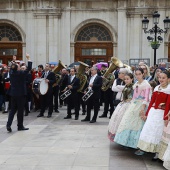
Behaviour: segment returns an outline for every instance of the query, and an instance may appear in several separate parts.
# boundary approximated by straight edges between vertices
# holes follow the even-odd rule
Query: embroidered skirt
[[[140,112],[142,108],[142,106],[143,100],[139,99],[136,99],[132,100],[129,106],[126,110],[118,128],[117,132],[114,139],[115,142],[121,145],[133,148],[137,148],[137,145],[142,128],[144,124],[144,122],[141,118],[140,116]]]
[[[119,125],[126,110],[130,104],[130,102],[124,102],[122,103],[123,102],[119,103],[114,112],[112,115],[112,116],[109,123],[108,130],[108,137],[113,143],[115,135],[117,131]]]
[[[149,111],[147,119],[140,135],[139,141],[137,147],[144,151],[154,153],[158,152],[158,147],[161,140],[162,135],[164,126],[164,122],[163,118],[164,114],[164,110],[156,109],[152,107],[151,107],[150,111]]]

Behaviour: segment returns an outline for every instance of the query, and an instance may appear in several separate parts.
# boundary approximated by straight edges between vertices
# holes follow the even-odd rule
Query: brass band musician
[[[102,79],[102,77],[97,75],[97,71],[98,71],[97,67],[92,67],[91,70],[91,76],[88,86],[88,90],[93,90],[93,94],[91,95],[87,101],[87,117],[86,115],[85,119],[81,120],[82,122],[86,121],[90,121],[90,123],[95,123],[97,118],[99,107],[99,100],[101,96]],[[92,120],[91,119],[91,111],[94,106],[94,114]]]

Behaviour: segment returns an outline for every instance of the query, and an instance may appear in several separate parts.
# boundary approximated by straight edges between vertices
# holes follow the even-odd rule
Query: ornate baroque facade
[[[103,61],[109,60],[112,55],[116,56],[122,60],[127,60],[135,58],[150,58],[151,64],[153,64],[153,52],[147,40],[147,35],[143,33],[141,20],[145,15],[150,19],[149,28],[153,27],[152,20],[152,15],[154,11],[159,11],[161,16],[159,26],[164,29],[163,20],[166,16],[170,16],[170,0],[7,0],[0,0],[0,59],[2,59],[16,53],[21,60],[26,52],[29,52],[35,65],[40,64],[44,64],[45,62],[62,60],[63,64],[68,64],[76,60],[88,61]],[[168,50],[170,31],[169,33],[161,36],[164,36],[164,41],[157,51],[157,58],[168,58]]]

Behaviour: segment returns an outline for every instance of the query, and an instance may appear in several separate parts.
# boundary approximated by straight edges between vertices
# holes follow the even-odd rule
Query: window
[[[94,48],[96,49],[82,49],[82,56],[106,56],[106,49],[100,49]]]
[[[99,25],[90,25],[86,27],[82,30],[80,32],[77,38],[77,41],[112,41],[111,37],[108,31],[103,27]]]
[[[17,49],[0,49],[0,56],[14,55],[17,55]]]
[[[22,41],[21,35],[20,34],[14,27],[6,25],[0,25],[0,41]]]

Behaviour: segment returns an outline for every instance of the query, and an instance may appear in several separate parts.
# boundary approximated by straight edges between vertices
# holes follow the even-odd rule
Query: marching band
[[[134,153],[137,155],[142,155],[148,152],[155,153],[153,160],[159,159],[163,161],[166,160],[165,165],[166,167],[170,168],[170,162],[169,158],[170,148],[170,122],[170,71],[161,65],[156,68],[152,71],[152,75],[150,75],[150,69],[144,62],[140,62],[138,67],[135,69],[123,63],[115,57],[112,57],[108,67],[103,64],[100,71],[97,65],[90,66],[80,61],[78,66],[71,68],[67,68],[60,60],[58,66],[52,67],[48,62],[43,69],[43,65],[39,65],[37,69],[32,69],[32,62],[28,60],[31,58],[27,54],[28,64],[26,67],[25,63],[20,63],[14,55],[13,59],[5,69],[1,71],[0,80],[1,78],[1,92],[0,96],[1,102],[0,109],[2,109],[2,104],[5,104],[3,113],[9,113],[8,119],[6,127],[9,132],[13,131],[11,127],[15,113],[18,111],[17,115],[18,123],[18,130],[29,130],[23,126],[23,113],[25,109],[25,116],[29,115],[31,108],[35,111],[39,111],[38,117],[44,117],[45,110],[48,109],[47,119],[52,116],[53,110],[57,113],[59,113],[58,107],[67,106],[67,114],[63,119],[71,119],[75,113],[75,121],[79,119],[79,113],[81,105],[82,107],[82,115],[86,116],[80,121],[83,122],[96,123],[100,107],[104,102],[104,113],[98,117],[101,118],[107,118],[108,111],[110,114],[110,119],[108,129],[108,138],[113,142],[115,142],[125,147],[130,147],[138,150]],[[94,112],[92,116],[91,115],[92,108]],[[70,112],[74,109],[75,112]]]

